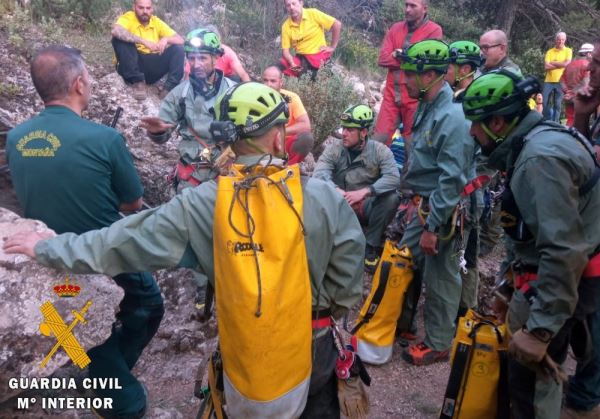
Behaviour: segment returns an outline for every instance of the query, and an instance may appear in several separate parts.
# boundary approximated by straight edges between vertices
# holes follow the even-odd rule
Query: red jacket
[[[419,41],[427,39],[442,39],[442,28],[437,24],[425,17],[422,23],[413,33],[409,35],[409,28],[406,21],[401,21],[392,25],[386,34],[379,54],[378,65],[387,68],[388,72],[386,84],[386,90],[391,89],[395,91],[400,84],[401,100],[403,103],[410,100],[408,96],[404,82],[404,74],[400,69],[400,62],[390,55],[396,49],[402,49],[406,50],[409,46]],[[396,97],[396,103],[400,102],[400,98]]]

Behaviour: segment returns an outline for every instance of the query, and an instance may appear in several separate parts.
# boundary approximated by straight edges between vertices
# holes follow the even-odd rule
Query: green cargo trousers
[[[438,240],[438,254],[434,256],[425,255],[418,244],[424,228],[416,215],[409,223],[399,246],[407,245],[411,251],[416,272],[413,280],[407,291],[404,305],[399,322],[400,331],[416,330],[414,323],[417,304],[423,284],[426,288],[426,296],[424,308],[425,344],[436,351],[441,351],[449,349],[454,335],[455,327],[454,321],[457,313],[461,294],[461,278],[459,274],[458,257],[456,250],[456,235],[448,240]],[[450,230],[450,225],[445,225],[440,229],[439,238],[447,236]]]
[[[146,406],[146,397],[145,392],[141,384],[131,372],[143,350],[148,344],[158,329],[164,313],[163,300],[158,286],[152,275],[146,272],[120,274],[113,278],[117,284],[124,289],[125,294],[112,327],[112,333],[105,342],[89,350],[88,354],[91,360],[89,371],[90,378],[117,378],[122,389],[98,389],[94,391],[99,397],[112,398],[112,410],[108,412],[102,412],[103,416],[111,418],[128,418],[139,417],[140,413],[144,411]]]
[[[357,215],[361,224],[366,225],[365,230],[365,236],[368,245],[375,247],[383,247],[385,239],[384,234],[386,228],[393,219],[396,214],[400,202],[400,198],[395,190],[375,197],[366,198],[362,206],[361,211]]]
[[[462,285],[462,289],[460,301],[460,311],[465,313],[469,309],[476,309],[478,302],[479,270],[478,269],[479,238],[479,226],[467,226],[464,231],[464,238],[466,242],[464,258],[466,262],[467,273],[461,272]]]

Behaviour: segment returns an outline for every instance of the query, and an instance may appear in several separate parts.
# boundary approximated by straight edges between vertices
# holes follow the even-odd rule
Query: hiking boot
[[[446,362],[449,358],[449,350],[440,351],[436,351],[430,348],[423,342],[415,345],[412,345],[405,349],[402,354],[403,359],[409,363],[418,366],[429,365],[438,362]]]
[[[597,405],[596,407],[590,410],[584,411],[586,410],[576,410],[570,407],[565,407],[562,409],[560,419],[595,419],[600,418],[600,405]]]
[[[145,82],[137,82],[132,85],[132,90],[133,90],[132,94],[133,98],[139,101],[142,101],[146,99],[147,92],[146,91],[146,86]]]
[[[368,274],[373,275],[377,268],[380,258],[383,249],[379,247],[375,247],[367,244],[365,254],[364,265],[364,269]]]
[[[397,339],[399,344],[403,347],[407,347],[409,346],[411,342],[415,341],[417,339],[417,335],[413,333],[405,331],[401,332],[397,335],[398,339]]]

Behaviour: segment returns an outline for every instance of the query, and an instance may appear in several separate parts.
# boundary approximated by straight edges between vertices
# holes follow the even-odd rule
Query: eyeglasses
[[[492,48],[497,47],[503,45],[500,43],[492,45],[480,45],[480,49],[483,51],[486,51]]]

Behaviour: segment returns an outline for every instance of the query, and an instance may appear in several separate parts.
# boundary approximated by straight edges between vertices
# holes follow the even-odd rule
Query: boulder
[[[69,284],[80,286],[80,292],[77,296],[69,298],[59,297],[54,291],[54,287],[65,283],[67,278],[66,274],[43,266],[23,255],[5,254],[0,247],[0,300],[2,309],[0,317],[0,402],[12,397],[20,391],[7,388],[8,379],[21,377],[36,378],[46,377],[55,372],[58,368],[71,362],[65,351],[60,347],[44,368],[39,367],[41,362],[51,350],[57,341],[53,334],[49,337],[40,334],[40,324],[45,320],[39,308],[46,302],[51,302],[67,326],[73,321],[72,310],[80,312],[88,300],[92,302],[84,317],[88,323],[78,323],[73,330],[74,335],[82,347],[86,350],[102,342],[109,336],[115,312],[122,297],[122,291],[109,277],[101,275],[69,275]],[[10,211],[0,207],[0,242],[4,242],[5,238],[22,231],[42,231],[48,228],[39,221],[22,218]]]

